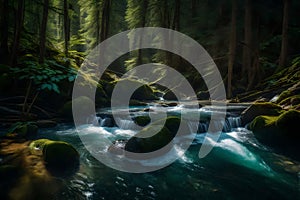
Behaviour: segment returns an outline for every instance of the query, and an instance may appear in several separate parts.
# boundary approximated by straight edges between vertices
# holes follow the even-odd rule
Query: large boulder
[[[59,141],[54,141],[46,139],[38,139],[40,140],[33,141],[29,146],[30,149],[32,153],[38,155],[42,155],[45,165],[50,172],[55,175],[69,175],[73,173],[78,169],[79,165],[79,154],[75,148],[71,145],[65,142]]]
[[[142,101],[147,101],[158,100],[158,99],[153,90],[149,85],[142,83],[136,80],[128,79],[122,79],[124,80],[114,81],[110,83],[110,84],[106,86],[106,92],[108,96],[111,96],[115,86],[116,86],[117,83],[119,88],[120,86],[120,92],[118,95],[122,96],[120,97],[127,95],[129,90],[129,88],[134,88],[138,85],[142,85],[138,88],[137,88],[131,96],[131,99]]]
[[[85,120],[89,115],[93,114],[93,110],[90,108],[94,108],[95,106],[93,101],[88,97],[84,96],[80,96],[66,103],[65,104],[60,111],[61,115],[65,118],[68,119],[72,119],[73,117],[72,106],[75,105],[78,110],[78,113],[82,113],[83,119],[81,120]]]
[[[279,106],[273,103],[268,102],[264,102],[262,103],[255,103],[253,104],[244,111],[242,112],[241,116],[242,124],[245,125],[249,123],[254,120],[257,116],[265,115],[272,116],[279,116],[283,111],[283,109]]]
[[[148,116],[137,116],[133,118],[133,120],[135,123],[136,124],[143,127],[148,125],[151,121],[151,118]]]
[[[165,100],[172,101],[177,101],[178,100],[175,94],[170,90],[168,91],[163,95],[163,99]]]
[[[300,117],[300,112],[295,110],[291,110],[283,113],[279,116],[258,116],[249,125],[250,131],[251,129],[258,140],[271,146],[278,147],[286,149],[286,148],[290,149],[299,146],[298,144],[300,137],[299,131]]]
[[[164,126],[161,130],[161,126],[157,125],[162,123],[161,119],[155,122],[154,122],[140,131],[137,135],[129,139],[125,146],[125,150],[132,152],[139,153],[147,153],[155,151],[160,149],[170,143],[175,136],[178,130],[181,120],[180,118],[176,117],[168,117],[165,122]],[[184,121],[183,120],[182,124],[187,132],[181,134],[189,134],[188,129],[189,131],[188,124]],[[153,136],[147,137],[145,137],[148,135],[152,135]],[[151,134],[156,133],[155,135]]]

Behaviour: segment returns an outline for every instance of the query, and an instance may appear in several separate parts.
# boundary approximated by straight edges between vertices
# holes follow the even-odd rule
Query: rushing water
[[[119,139],[127,139],[138,133],[133,122],[125,118],[120,120],[121,127],[102,127],[107,119],[100,114],[99,118],[89,120],[88,124],[81,126],[78,133],[72,125],[62,124],[53,129],[44,129],[40,131],[39,137],[65,141],[74,145],[81,155],[81,163],[80,170],[72,177],[64,180],[64,187],[54,198],[59,199],[181,199],[300,199],[300,187],[298,173],[300,164],[283,156],[276,155],[272,150],[261,144],[256,140],[251,132],[240,126],[239,117],[229,116],[225,121],[223,131],[219,140],[215,143],[209,140],[215,147],[209,155],[202,159],[197,156],[206,134],[193,133],[195,138],[190,148],[184,154],[180,148],[176,149],[179,159],[169,166],[158,171],[141,174],[133,174],[117,171],[107,167],[90,155],[81,142],[78,134],[88,134],[94,143],[101,142],[99,138],[104,137],[113,141]],[[197,131],[202,133],[208,131],[206,122],[201,122]],[[180,112],[184,109],[177,107],[175,108],[164,108],[173,113]],[[184,112],[208,112],[204,109],[185,109]],[[147,113],[140,110],[132,110],[135,115],[142,115]],[[189,126],[198,126],[197,122],[189,121]]]

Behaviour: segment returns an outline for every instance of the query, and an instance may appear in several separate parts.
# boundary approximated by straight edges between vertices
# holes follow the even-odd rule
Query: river
[[[76,130],[72,124],[61,124],[54,128],[40,130],[37,138],[46,138],[65,141],[73,145],[80,152],[80,170],[73,176],[62,180],[64,185],[60,192],[54,196],[58,199],[137,199],[244,199],[300,199],[300,186],[299,181],[300,175],[298,162],[284,156],[276,154],[273,150],[259,143],[250,131],[240,125],[239,117],[234,114],[228,115],[221,136],[217,142],[211,141],[215,147],[205,158],[199,159],[198,153],[206,135],[207,124],[203,123],[199,124],[198,133],[191,133],[195,138],[192,144],[184,154],[178,149],[178,155],[179,159],[167,167],[154,172],[137,174],[121,172],[107,167],[92,156],[81,142],[79,134],[87,134],[94,143],[101,142],[101,136],[113,141],[120,139],[128,139],[137,133],[133,123],[127,119],[122,119],[120,127],[103,127],[105,118],[109,110],[102,110],[97,113],[100,117],[88,120],[86,124],[81,126]],[[192,113],[199,112],[204,113],[213,112],[218,112],[223,109],[207,107],[199,109],[187,108],[178,106],[163,108],[172,113],[188,112]],[[156,107],[151,104],[146,112],[144,107],[134,107],[130,109],[134,115],[147,115],[148,111],[155,112]],[[196,122],[190,121],[190,126],[198,126]],[[107,151],[106,148],[99,151]]]

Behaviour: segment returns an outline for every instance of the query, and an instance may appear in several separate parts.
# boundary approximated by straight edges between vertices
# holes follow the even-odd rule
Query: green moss
[[[298,126],[300,122],[300,112],[295,110],[291,110],[283,113],[279,116],[259,116],[254,119],[251,123],[249,127],[253,132],[257,139],[272,145],[279,145],[283,146],[286,144],[293,144],[300,139],[300,135],[298,130]]]
[[[173,135],[168,129],[164,127],[160,130],[159,131],[160,127],[155,125],[152,125],[152,126],[144,128],[143,130],[139,132],[136,136],[131,138],[127,143],[125,146],[125,150],[138,153],[147,153],[155,151],[165,146],[173,139]],[[149,136],[153,134],[153,133],[157,133],[151,137],[147,137],[148,134]],[[139,138],[141,137],[145,137],[147,138]]]
[[[151,121],[150,117],[148,116],[138,116],[134,118],[134,122],[138,125],[140,126],[144,126],[148,125]]]
[[[276,102],[277,103],[281,104],[282,101],[286,99],[292,95],[290,90],[286,90],[282,92],[279,96]]]
[[[155,151],[165,146],[170,142],[171,142],[177,133],[181,120],[177,117],[168,117],[166,120],[163,128],[161,128],[160,124],[161,124],[163,120],[159,120],[146,127],[139,132],[136,136],[131,138],[127,143],[124,149],[133,152],[139,152],[146,153],[150,152]],[[186,122],[182,120],[182,124],[184,128],[183,130],[188,132],[186,133],[180,133],[183,134],[188,134],[189,132],[188,126]]]
[[[300,139],[299,129],[300,119],[300,112],[295,110],[292,110],[288,111],[279,116],[276,122],[276,126],[281,130],[285,137],[287,137],[291,139]]]
[[[158,99],[154,94],[154,93],[153,89],[150,86],[136,80],[128,79],[122,79],[124,80],[114,81],[110,83],[110,84],[106,86],[106,91],[109,96],[111,96],[114,87],[115,87],[117,83],[120,90],[120,92],[118,95],[122,97],[122,96],[126,96],[128,93],[129,89],[138,87],[139,86],[134,92],[131,97],[131,99],[143,101],[159,100]]]
[[[73,118],[73,114],[72,109],[73,104],[79,109],[78,112],[81,113],[93,113],[93,111],[89,108],[93,108],[94,107],[94,103],[89,97],[83,96],[81,96],[76,98],[72,101],[67,102],[60,111],[61,115],[69,119]]]
[[[276,116],[280,115],[283,111],[283,110],[279,105],[269,102],[265,102],[263,103],[255,103],[245,110],[241,115],[242,121],[244,125],[251,122],[252,121],[258,116],[264,115],[271,116]]]
[[[254,131],[259,130],[264,128],[269,127],[275,124],[275,123],[278,118],[277,116],[259,116],[255,118],[249,126],[252,131]]]
[[[293,101],[295,101],[300,102],[300,95],[294,95],[292,96],[291,96],[279,102],[281,103],[278,104],[283,105],[288,104],[292,104],[293,106]]]
[[[45,163],[47,167],[51,169],[55,169],[55,171],[60,170],[68,170],[73,169],[77,167],[79,163],[79,154],[73,146],[65,142],[59,141],[54,141],[46,139],[38,139],[40,140],[33,141],[29,146],[30,149],[33,154],[41,154]]]

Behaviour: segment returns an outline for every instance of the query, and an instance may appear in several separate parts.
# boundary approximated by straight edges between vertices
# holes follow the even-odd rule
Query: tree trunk
[[[1,60],[2,63],[6,63],[6,59],[8,55],[8,25],[9,13],[8,0],[3,0],[2,8],[1,24],[1,40],[0,53],[0,57],[4,60]]]
[[[109,29],[110,17],[111,0],[105,0],[104,2],[102,14],[101,23],[100,41],[101,42],[108,38]]]
[[[248,83],[250,76],[249,71],[251,70],[252,60],[252,17],[252,0],[246,0],[245,11],[244,38],[243,57],[243,63],[242,76],[246,81]]]
[[[289,13],[291,1],[289,0],[283,0],[284,2],[283,18],[282,31],[282,39],[281,50],[279,62],[279,68],[282,69],[282,67],[285,67],[287,59],[288,49],[288,31]]]
[[[180,11],[181,1],[179,0],[175,0],[175,8],[174,12],[173,21],[172,29],[175,30],[179,31],[180,27]]]
[[[261,80],[261,76],[263,72],[262,72],[260,68],[260,64],[259,47],[260,47],[259,36],[260,31],[258,27],[260,27],[260,21],[258,15],[254,15],[256,16],[254,22],[255,26],[253,27],[257,27],[257,28],[253,30],[253,38],[251,54],[252,58],[252,64],[251,68],[248,72],[249,76],[248,80],[248,84],[247,89],[248,91],[253,89]]]
[[[232,5],[231,24],[230,39],[229,50],[228,69],[228,74],[227,97],[230,98],[232,97],[232,82],[233,68],[235,59],[236,51],[237,35],[236,31],[237,21],[236,17],[237,15],[237,0],[232,0]]]
[[[100,11],[98,8],[96,12],[96,17],[97,21],[96,22],[96,44],[99,44],[100,42],[100,34],[101,30],[99,29],[101,29],[100,22]]]
[[[11,57],[10,64],[12,66],[16,64],[17,56],[19,48],[20,43],[20,39],[23,26],[24,21],[25,7],[25,0],[19,0],[18,2],[18,6],[16,15],[15,22],[14,39],[13,44]]]
[[[69,12],[68,13],[69,5],[68,0],[64,0],[64,29],[65,45],[65,56],[68,57],[68,52],[70,36],[70,27]]]
[[[44,0],[43,13],[41,28],[40,33],[40,54],[39,63],[44,63],[45,54],[46,48],[46,36],[47,24],[48,18],[49,4],[49,0]]]
[[[145,27],[146,23],[146,19],[148,4],[148,0],[143,0],[142,11],[143,15],[141,16],[143,16],[141,22],[141,27]],[[140,47],[138,50],[137,62],[137,66],[142,64],[142,50]],[[142,44],[142,37],[140,37],[140,39],[139,44],[142,45],[141,42]]]

